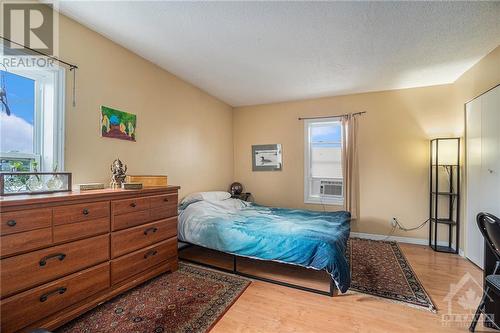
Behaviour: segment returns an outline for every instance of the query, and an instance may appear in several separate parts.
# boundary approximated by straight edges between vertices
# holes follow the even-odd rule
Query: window
[[[35,68],[17,68],[0,69],[1,81],[1,87],[6,93],[10,114],[7,114],[6,109],[3,105],[0,111],[0,171],[32,171],[35,161],[38,171],[52,171],[56,166],[59,171],[63,170],[64,122],[63,102],[64,98],[64,71],[59,68],[55,69]]]
[[[342,147],[342,125],[339,118],[329,118],[319,120],[315,119],[305,121],[305,168],[304,197],[305,203],[339,205],[343,205],[343,192]]]

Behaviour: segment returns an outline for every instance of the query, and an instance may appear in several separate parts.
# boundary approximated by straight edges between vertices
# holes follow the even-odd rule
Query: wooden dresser
[[[6,333],[26,330],[30,328],[41,327],[51,330],[65,323],[108,299],[164,272],[176,270],[178,266],[177,249],[177,220],[178,186],[160,187],[138,190],[102,190],[45,195],[0,197],[0,224],[0,290],[1,332]]]

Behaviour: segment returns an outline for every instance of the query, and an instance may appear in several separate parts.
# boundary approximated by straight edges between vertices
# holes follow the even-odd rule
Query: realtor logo
[[[447,313],[442,314],[442,326],[468,327],[481,300],[483,291],[482,284],[476,280],[469,272],[465,273],[457,284],[450,284],[448,293],[443,300],[447,305]],[[491,301],[490,295],[487,295],[487,299]],[[489,315],[493,317],[493,313]]]
[[[12,41],[48,55],[55,55],[55,16],[52,4],[41,4],[37,2],[27,2],[23,1],[9,2],[2,1],[2,36]],[[37,55],[37,53],[23,48],[22,46],[4,40],[4,55],[19,55],[19,51],[22,50],[24,54]]]

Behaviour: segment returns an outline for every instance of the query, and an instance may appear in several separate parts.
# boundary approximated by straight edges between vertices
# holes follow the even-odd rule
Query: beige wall
[[[500,46],[499,46],[479,62],[460,77],[454,84],[456,103],[456,107],[461,109],[463,112],[463,105],[480,94],[500,83]]]
[[[74,109],[71,104],[72,75],[67,71],[66,107],[65,169],[73,173],[74,182],[109,182],[111,162],[117,157],[127,164],[130,174],[168,174],[170,183],[182,186],[182,194],[200,190],[226,189],[233,179],[232,108],[224,103],[72,20],[61,15],[60,24],[60,54],[63,59],[78,65],[77,80],[77,105]],[[137,114],[137,143],[100,137],[99,108],[104,105]]]
[[[360,119],[359,157],[360,163],[361,219],[352,225],[353,231],[384,234],[390,230],[389,219],[395,215],[407,226],[415,225],[427,218],[428,200],[428,139],[444,135],[464,135],[463,103],[500,81],[499,47],[460,78],[455,84],[422,88],[370,93],[239,108],[235,109],[92,31],[63,16],[60,20],[60,54],[63,59],[78,64],[77,108],[71,106],[71,75],[67,76],[65,163],[65,169],[72,172],[75,183],[100,181],[107,183],[109,179],[109,165],[114,158],[119,157],[129,165],[129,174],[169,174],[170,183],[182,185],[182,194],[200,190],[225,189],[232,180],[241,181],[254,195],[257,202],[270,205],[319,209],[323,207],[303,204],[303,124],[296,119],[300,116],[328,115],[367,110],[367,115]],[[101,104],[138,114],[137,143],[99,137],[99,108]],[[284,152],[283,172],[251,172],[251,144],[282,143]],[[425,238],[426,230],[395,234],[404,236]]]
[[[303,122],[296,120],[300,116],[320,116],[362,111],[367,111],[366,115],[360,118],[359,140],[360,188],[360,219],[352,224],[352,231],[367,233],[386,234],[390,231],[390,219],[395,216],[408,227],[417,225],[428,218],[428,169],[429,139],[442,136],[462,136],[464,127],[463,103],[468,98],[500,81],[499,68],[499,48],[464,75],[456,84],[332,97],[293,102],[235,108],[233,117],[234,157],[234,168],[235,180],[241,181],[248,191],[252,192],[257,202],[268,205],[317,209],[324,209],[320,206],[304,204],[303,195],[303,172],[304,140]],[[279,143],[283,145],[283,172],[251,172],[251,144]],[[394,235],[410,237],[426,238],[428,228],[405,233],[397,231]],[[331,206],[326,209],[340,209]]]

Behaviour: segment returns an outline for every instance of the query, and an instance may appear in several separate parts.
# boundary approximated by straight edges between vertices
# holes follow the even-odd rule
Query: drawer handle
[[[131,203],[130,206],[132,207],[136,207],[136,203]]]
[[[157,254],[157,251],[155,250],[151,250],[149,251],[144,255],[144,259],[146,259],[151,256],[153,256]]]
[[[48,297],[52,295],[60,294],[60,295],[64,294],[67,290],[67,288],[65,287],[61,287],[54,290],[40,296],[39,300],[41,301],[39,302],[43,302],[47,301]]]
[[[144,230],[144,235],[148,235],[149,231],[150,232],[156,233],[158,229],[159,228],[153,227],[149,228],[148,228]]]
[[[166,197],[165,199],[164,197],[164,201],[167,202],[170,200]]]
[[[17,222],[14,220],[8,220],[7,223],[8,226],[12,227],[16,226]]]
[[[62,261],[65,259],[66,255],[62,253],[55,253],[57,254],[52,254],[45,257],[40,260],[39,263],[40,266],[44,266],[46,265],[48,260],[54,258],[56,258],[60,260],[58,261]]]
[[[84,216],[85,215],[88,215],[89,214],[89,210],[86,208],[84,208],[82,212]]]

